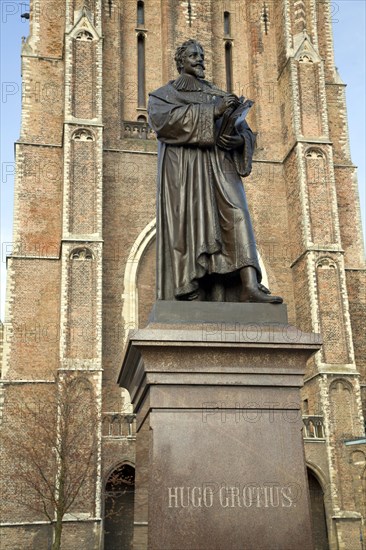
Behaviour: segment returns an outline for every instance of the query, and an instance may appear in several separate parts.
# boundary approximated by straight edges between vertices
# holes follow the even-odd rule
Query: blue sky
[[[6,271],[5,264],[6,254],[10,251],[12,238],[12,228],[14,152],[14,142],[19,138],[21,94],[20,59],[21,37],[28,35],[28,22],[20,18],[21,13],[29,11],[29,3],[17,0],[0,0],[1,12],[1,50],[0,54],[1,106],[1,185],[0,197],[1,205],[1,264],[0,318],[4,320],[5,278]],[[347,100],[350,134],[352,157],[354,164],[358,166],[358,175],[361,207],[363,218],[364,234],[366,223],[365,165],[365,17],[366,0],[337,0],[331,2],[336,64],[343,80],[347,85]]]

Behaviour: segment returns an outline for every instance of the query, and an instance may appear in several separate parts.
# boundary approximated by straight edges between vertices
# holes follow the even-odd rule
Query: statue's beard
[[[188,74],[194,77],[201,79],[203,79],[205,75],[205,69],[204,65],[197,65],[189,67],[189,69],[183,70],[184,71],[180,74]]]
[[[205,67],[200,65],[197,65],[195,68],[195,76],[198,78],[204,78],[205,74]]]

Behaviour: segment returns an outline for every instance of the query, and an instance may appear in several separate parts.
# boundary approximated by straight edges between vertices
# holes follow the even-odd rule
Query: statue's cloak
[[[148,110],[150,124],[156,133],[159,141],[158,165],[157,212],[157,300],[179,299],[198,288],[198,281],[214,280],[216,285],[225,285],[225,280],[232,279],[245,266],[253,266],[257,271],[259,282],[261,277],[254,236],[243,185],[240,177],[250,175],[252,158],[255,142],[255,136],[245,121],[236,129],[244,138],[244,144],[238,149],[228,152],[221,149],[215,143],[221,120],[214,121],[214,104],[216,97],[224,93],[205,81],[186,75],[182,76],[150,94]],[[210,298],[226,301],[221,292],[218,296]],[[207,275],[217,275],[208,279]]]

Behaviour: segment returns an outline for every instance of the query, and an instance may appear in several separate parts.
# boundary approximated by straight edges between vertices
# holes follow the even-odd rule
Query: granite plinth
[[[265,325],[259,330],[235,323],[196,324],[166,323],[159,322],[131,334],[119,380],[120,385],[129,390],[137,417],[136,480],[134,550],[283,550],[312,549],[309,503],[304,458],[299,390],[302,385],[306,361],[320,346],[319,336],[302,332],[282,324]]]
[[[157,323],[190,323],[194,322],[211,323],[222,323],[224,322],[246,324],[255,323],[275,323],[288,324],[287,311],[287,306],[284,304],[267,304],[245,303],[226,303],[191,301],[164,301],[160,300],[155,303],[152,310],[149,321]]]

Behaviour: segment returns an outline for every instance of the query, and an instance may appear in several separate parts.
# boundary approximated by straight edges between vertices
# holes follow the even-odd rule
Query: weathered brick
[[[364,481],[363,476],[365,449],[360,445],[346,446],[344,440],[363,436],[362,410],[366,410],[366,354],[364,332],[366,281],[355,170],[350,158],[344,87],[334,68],[330,3],[326,0],[277,0],[268,2],[265,22],[262,3],[254,0],[209,0],[191,3],[190,15],[186,4],[177,0],[145,1],[145,23],[138,25],[136,1],[64,0],[31,0],[31,33],[23,48],[23,102],[21,135],[17,150],[17,173],[14,221],[14,255],[8,269],[7,315],[4,321],[3,367],[3,419],[16,422],[16,411],[6,406],[12,398],[43,397],[38,381],[51,381],[58,369],[89,373],[102,419],[131,411],[128,394],[116,386],[128,330],[146,325],[155,295],[155,250],[154,223],[156,204],[157,142],[140,117],[147,117],[146,108],[137,105],[137,37],[140,32],[145,40],[146,92],[157,88],[175,77],[174,49],[190,36],[198,39],[205,48],[208,79],[226,88],[225,41],[232,43],[233,92],[256,100],[247,120],[258,135],[252,175],[244,181],[258,246],[272,292],[282,295],[288,306],[290,322],[307,331],[322,331],[324,349],[309,362],[303,392],[306,414],[320,417],[325,437],[304,442],[307,462],[323,489],[330,547],[352,550],[358,545],[361,514],[365,523]],[[95,478],[95,497],[75,512],[93,509],[93,515],[78,522],[66,521],[63,548],[99,548],[103,488],[111,472],[122,462],[134,464],[134,439],[107,433],[103,424],[100,472]],[[19,527],[3,527],[2,544],[9,549],[45,547],[50,536],[47,525],[26,523],[39,520],[22,507],[10,507],[4,520],[25,523]],[[4,453],[1,474],[7,480],[13,458]],[[230,11],[230,36],[224,34],[223,11]]]

